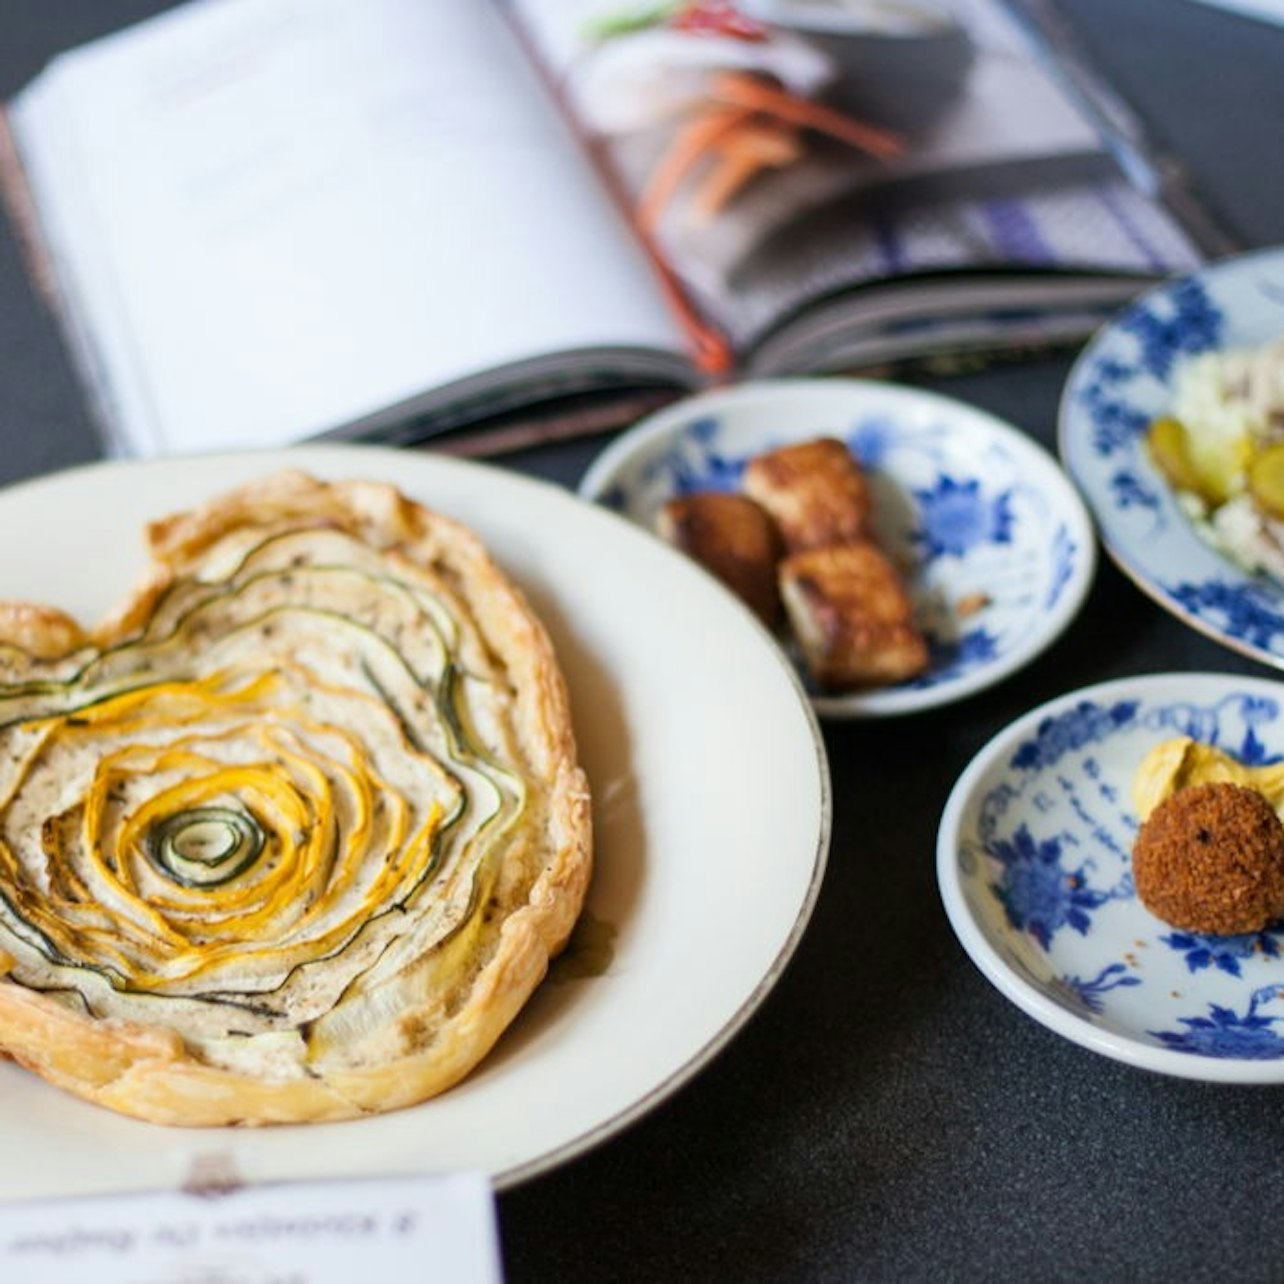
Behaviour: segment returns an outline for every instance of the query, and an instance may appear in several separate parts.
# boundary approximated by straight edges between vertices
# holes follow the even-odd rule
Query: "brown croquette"
[[[1269,803],[1255,790],[1227,782],[1213,782],[1180,789],[1157,805],[1140,828],[1133,847],[1133,877],[1138,896],[1147,909],[1174,927],[1203,934],[1232,935],[1258,931],[1284,914],[1284,826]]]

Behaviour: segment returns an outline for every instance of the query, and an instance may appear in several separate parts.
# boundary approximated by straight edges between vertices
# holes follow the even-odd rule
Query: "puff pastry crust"
[[[335,1120],[412,1105],[453,1086],[483,1058],[541,980],[577,920],[591,872],[590,793],[576,751],[566,686],[545,629],[472,532],[378,482],[325,482],[294,472],[275,475],[147,528],[151,573],[111,618],[90,631],[50,607],[0,605],[0,1051],[77,1096],[155,1123],[202,1126]]]

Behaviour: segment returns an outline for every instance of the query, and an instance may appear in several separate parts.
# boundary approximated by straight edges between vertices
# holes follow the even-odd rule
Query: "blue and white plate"
[[[1133,773],[1152,745],[1183,734],[1220,747],[1252,765],[1284,759],[1284,682],[1209,674],[1167,674],[1115,681],[1065,695],[1020,718],[989,743],[960,777],[943,812],[938,839],[938,878],[945,909],[961,943],[986,977],[1026,1013],[1076,1043],[1120,1061],[1181,1077],[1237,1082],[1284,1082],[1284,923],[1248,936],[1213,937],[1177,930],[1149,913],[1136,898],[1131,875],[1131,848],[1139,823],[1130,803]]]
[[[1100,331],[1081,353],[1067,382],[1060,411],[1059,448],[1062,460],[1093,510],[1104,546],[1121,569],[1159,603],[1198,630],[1234,650],[1277,667],[1284,667],[1284,587],[1267,577],[1250,575],[1212,549],[1195,531],[1145,451],[1144,438],[1151,421],[1170,412],[1174,372],[1181,360],[1201,353],[1260,344],[1284,334],[1284,251],[1282,247],[1228,259],[1150,291]]]
[[[666,499],[702,490],[735,490],[750,457],[791,442],[828,434],[845,441],[871,478],[879,540],[897,564],[913,568],[908,578],[917,618],[930,644],[931,666],[923,676],[901,685],[838,695],[809,688],[815,710],[826,716],[868,717],[907,713],[953,701],[990,686],[1033,659],[1061,633],[1077,612],[1091,584],[1096,554],[1091,521],[1078,494],[1050,455],[1025,434],[986,413],[942,396],[873,381],[821,378],[761,381],[691,397],[650,416],[607,448],[586,474],[579,491],[651,529]]]

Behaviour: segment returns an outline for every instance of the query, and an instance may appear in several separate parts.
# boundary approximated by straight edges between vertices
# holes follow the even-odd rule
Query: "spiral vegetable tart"
[[[345,1118],[415,1104],[457,1083],[488,1051],[543,977],[580,911],[591,868],[589,789],[577,761],[565,684],[545,629],[472,532],[380,483],[321,481],[286,472],[149,526],[150,575],[113,617],[90,633],[52,607],[0,604],[0,1050],[70,1092],[130,1115],[170,1125],[256,1124]]]

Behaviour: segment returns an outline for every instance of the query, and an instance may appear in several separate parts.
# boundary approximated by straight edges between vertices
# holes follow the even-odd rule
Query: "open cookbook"
[[[408,442],[467,427],[494,447],[549,433],[615,425],[675,392],[743,377],[878,369],[905,360],[1018,350],[1080,339],[1147,283],[1230,248],[1147,146],[1130,115],[1050,25],[1057,12],[1035,0],[238,0],[197,0],[58,57],[8,105],[2,150],[7,202],[37,277],[58,312],[110,449],[139,456],[276,446],[328,434]]]

